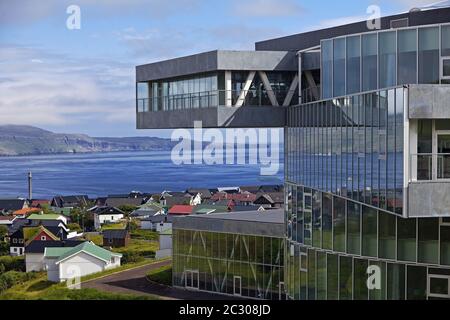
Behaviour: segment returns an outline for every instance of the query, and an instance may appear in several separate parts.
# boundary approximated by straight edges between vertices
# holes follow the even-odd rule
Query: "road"
[[[224,300],[228,297],[216,294],[203,292],[194,292],[165,286],[153,283],[146,279],[146,274],[151,270],[159,268],[163,266],[169,265],[172,263],[170,260],[155,263],[109,275],[105,277],[84,282],[81,285],[82,288],[93,288],[101,291],[125,294],[156,296],[165,300]]]

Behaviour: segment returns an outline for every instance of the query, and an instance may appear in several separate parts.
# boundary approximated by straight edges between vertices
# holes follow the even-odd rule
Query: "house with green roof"
[[[33,220],[47,221],[50,220],[58,220],[63,222],[67,225],[68,222],[66,217],[64,215],[58,214],[32,214],[26,219]]]
[[[119,267],[121,263],[122,254],[115,253],[102,248],[90,242],[85,242],[75,247],[46,248],[44,254],[44,263],[46,267],[48,280],[54,282],[61,282],[78,277],[81,277]]]

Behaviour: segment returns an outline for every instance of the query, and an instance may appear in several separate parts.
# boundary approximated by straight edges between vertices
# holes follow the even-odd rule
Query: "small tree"
[[[8,234],[8,228],[6,226],[2,225],[0,225],[0,241],[3,241],[3,238],[7,236]]]

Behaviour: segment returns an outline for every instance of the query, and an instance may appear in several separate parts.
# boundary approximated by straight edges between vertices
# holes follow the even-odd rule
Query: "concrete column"
[[[233,105],[232,102],[232,72],[230,71],[225,71],[225,105],[230,107]]]
[[[243,89],[242,89],[238,99],[235,105],[236,107],[240,107],[243,106],[244,103],[247,96],[247,94],[250,89],[256,73],[255,71],[250,71],[246,81]]]
[[[288,92],[287,94],[284,102],[283,105],[285,107],[289,106],[291,102],[295,92],[296,88],[298,85],[298,79],[299,81],[298,75],[295,75],[294,79],[293,79]]]
[[[273,107],[274,106],[279,106],[279,104],[277,100],[273,90],[271,86],[267,76],[265,72],[261,71],[258,72],[258,73],[261,79],[266,90],[270,101]]]

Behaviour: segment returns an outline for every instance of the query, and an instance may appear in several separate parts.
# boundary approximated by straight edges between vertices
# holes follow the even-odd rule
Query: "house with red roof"
[[[169,214],[172,215],[191,215],[193,211],[194,206],[188,205],[175,205],[169,210]]]

